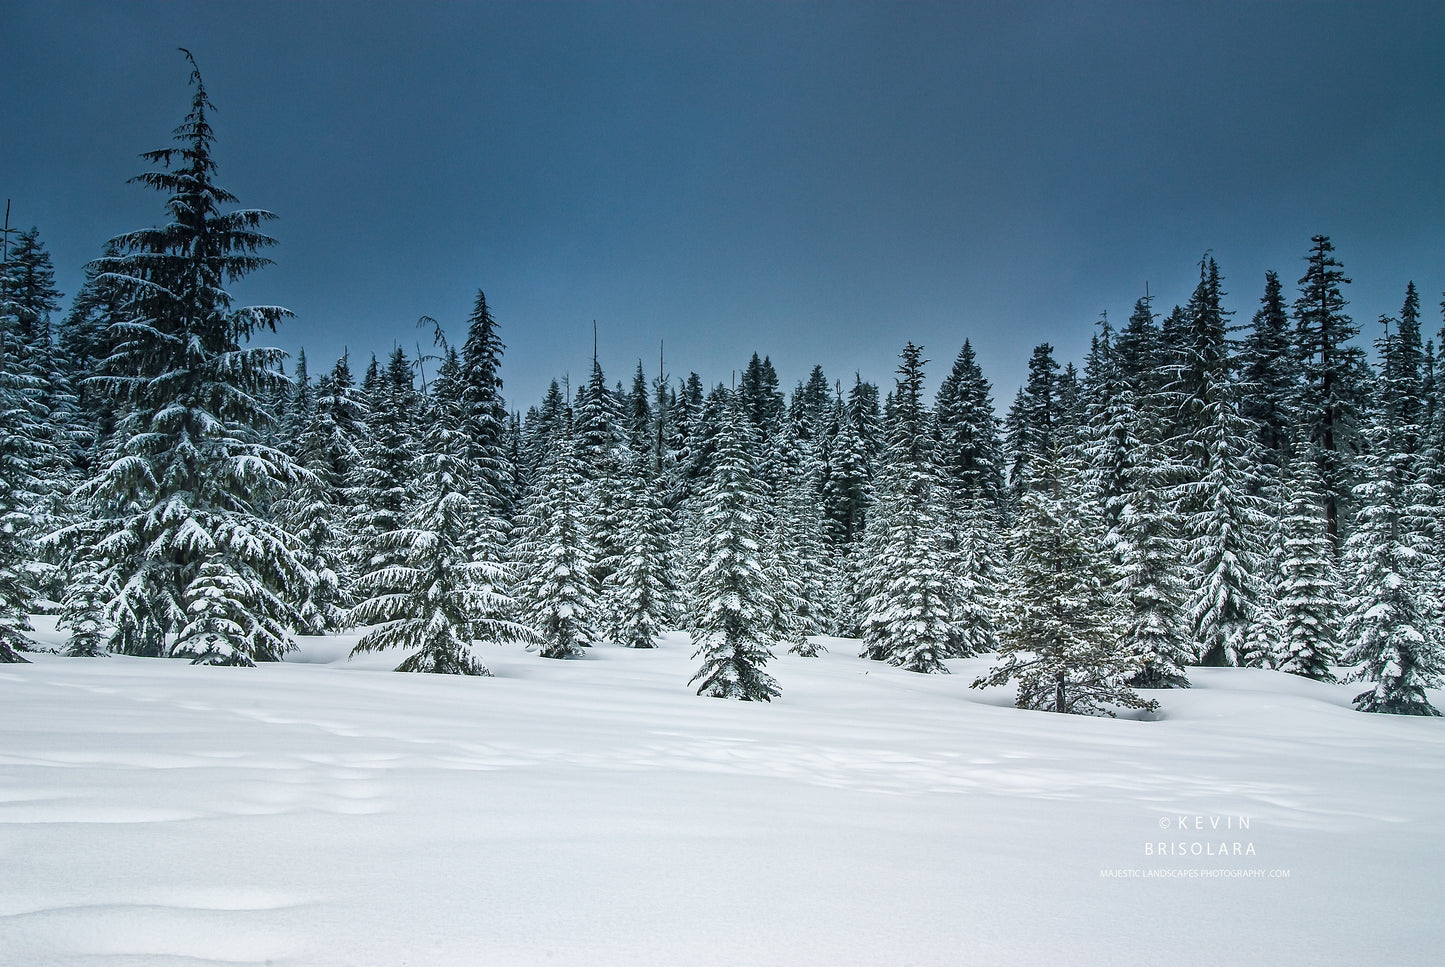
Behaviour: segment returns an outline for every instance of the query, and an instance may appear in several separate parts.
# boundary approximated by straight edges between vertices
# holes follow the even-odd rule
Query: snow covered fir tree
[[[113,298],[105,333],[105,355],[87,379],[115,410],[115,428],[99,448],[95,472],[75,491],[84,516],[57,531],[53,541],[70,555],[91,555],[103,585],[115,591],[105,608],[110,650],[140,655],[176,655],[207,663],[240,664],[279,659],[289,649],[297,592],[315,579],[299,560],[297,540],[264,512],[269,500],[306,476],[284,451],[267,443],[271,420],[261,401],[281,389],[280,351],[242,345],[290,314],[277,307],[236,307],[226,287],[268,264],[259,252],[275,243],[259,229],[274,216],[259,210],[223,210],[235,197],[216,184],[210,100],[189,53],[193,94],[190,112],[175,133],[176,146],[146,153],[155,167],[133,180],[164,195],[168,224],[119,236],[96,265]]]
[[[534,657],[577,658],[624,646],[641,662],[689,634],[699,694],[760,702],[784,696],[789,661],[853,654],[919,673],[965,672],[979,685],[1011,689],[1020,708],[1087,714],[1143,713],[1210,667],[1254,666],[1317,680],[1367,682],[1354,706],[1372,712],[1428,714],[1445,670],[1445,330],[1436,341],[1414,282],[1368,353],[1348,312],[1349,280],[1328,236],[1311,238],[1295,293],[1277,271],[1265,274],[1247,325],[1236,323],[1219,265],[1206,255],[1192,293],[1166,313],[1146,291],[1120,329],[1102,318],[1084,359],[1071,363],[1049,342],[1027,353],[1027,378],[1000,415],[975,344],[962,336],[930,397],[924,348],[907,341],[887,386],[813,367],[791,389],[769,355],[753,352],[729,383],[628,365],[629,380],[608,379],[596,353],[580,388],[560,377],[538,401],[505,399],[497,304],[477,290],[459,347],[436,325],[436,353],[350,351],[326,360],[261,347],[290,313],[236,304],[235,285],[264,285],[270,213],[244,208],[219,184],[212,102],[190,55],[190,104],[171,146],[150,152],[136,183],[160,195],[161,226],[122,233],[101,246],[67,312],[40,231],[6,232],[0,296],[0,661],[21,663],[35,646],[31,615],[55,615],[70,656],[123,654],[242,666],[284,658],[298,635],[358,633],[358,652],[395,651],[401,670],[485,675],[484,648],[528,644]],[[859,639],[842,650],[827,635]]]
[[[726,415],[718,435],[713,469],[697,511],[693,609],[688,622],[702,665],[692,680],[699,695],[766,702],[780,694],[777,684],[763,669],[772,656],[769,634],[776,627],[770,619],[779,590],[761,561],[762,500],[755,483],[753,460],[749,452],[743,396],[735,391],[726,406]]]

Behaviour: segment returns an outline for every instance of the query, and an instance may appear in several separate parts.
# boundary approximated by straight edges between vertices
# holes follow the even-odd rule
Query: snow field
[[[822,659],[780,656],[767,667],[783,688],[772,705],[696,698],[685,684],[695,669],[688,641],[676,634],[651,653],[598,645],[581,661],[546,661],[513,646],[478,648],[495,679],[393,674],[397,653],[345,659],[354,637],[305,639],[297,660],[240,670],[125,657],[88,660],[42,655],[0,673],[0,963],[11,965],[937,964],[1321,964],[1437,964],[1441,801],[1445,801],[1445,722],[1356,712],[1347,705],[1359,686],[1333,686],[1257,669],[1190,669],[1194,689],[1164,692],[1156,722],[1019,712],[1005,691],[967,688],[992,659],[949,661],[953,676],[921,676],[853,657],[858,643],[830,638]],[[1145,844],[1216,845],[1250,844],[1253,856],[1147,855]],[[1392,949],[1383,947],[1371,924],[1387,924]]]

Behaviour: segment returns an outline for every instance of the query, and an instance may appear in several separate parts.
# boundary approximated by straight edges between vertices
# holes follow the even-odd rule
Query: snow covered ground
[[[1437,964],[1445,960],[1440,862],[1445,856],[1445,721],[1361,714],[1347,707],[1358,687],[1325,685],[1256,669],[1193,669],[1194,690],[1165,693],[1154,721],[1069,717],[1011,709],[1009,694],[967,688],[988,660],[951,661],[954,676],[919,676],[855,658],[855,642],[833,641],[822,659],[780,657],[769,667],[784,691],[771,706],[695,698],[686,684],[695,666],[681,636],[652,653],[599,646],[581,661],[555,662],[502,646],[480,652],[498,677],[480,680],[389,673],[401,654],[345,659],[353,638],[309,639],[293,662],[250,669],[197,667],[178,661],[34,657],[34,664],[0,666],[0,963],[7,965],[410,965]]]

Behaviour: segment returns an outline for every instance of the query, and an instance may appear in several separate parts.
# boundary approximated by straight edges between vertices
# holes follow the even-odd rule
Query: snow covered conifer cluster
[[[1020,707],[1095,714],[1156,705],[1140,691],[1187,687],[1193,665],[1253,665],[1323,680],[1346,674],[1367,684],[1355,702],[1362,710],[1435,715],[1424,692],[1444,675],[1445,353],[1422,338],[1420,295],[1410,283],[1399,317],[1383,317],[1372,363],[1346,310],[1345,277],[1327,236],[1313,238],[1293,306],[1271,271],[1250,326],[1234,324],[1218,264],[1206,256],[1192,295],[1161,318],[1146,295],[1120,331],[1102,321],[1080,369],[1035,346],[1024,384],[1003,416],[967,339],[929,397],[924,347],[906,344],[890,384],[833,381],[817,366],[788,393],[768,356],[753,355],[732,386],[635,370],[628,387],[610,383],[597,360],[582,387],[555,384],[535,405],[510,408],[502,395],[500,327],[480,291],[460,349],[438,332],[436,356],[317,362],[301,353],[288,377],[279,352],[250,344],[290,315],[278,307],[236,307],[228,287],[266,266],[268,212],[242,208],[217,182],[210,100],[192,61],[191,106],[170,147],[151,152],[137,183],[160,194],[165,222],[109,241],[63,320],[49,257],[35,229],[6,238],[0,289],[0,661],[25,661],[27,615],[55,609],[74,655],[121,653],[237,665],[281,659],[297,635],[359,630],[361,650],[396,649],[404,670],[485,675],[480,642],[524,642],[543,658],[570,659],[603,642],[646,650],[673,629],[692,633],[700,694],[765,702],[781,693],[768,665],[777,655],[818,656],[820,634],[859,638],[862,655],[920,673],[947,673],[950,660],[996,655],[976,684],[1016,686]]]

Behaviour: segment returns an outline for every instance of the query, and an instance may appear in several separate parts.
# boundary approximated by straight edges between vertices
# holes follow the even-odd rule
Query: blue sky
[[[627,380],[640,357],[652,372],[663,339],[671,374],[724,382],[755,350],[771,356],[789,387],[820,362],[831,378],[887,380],[905,341],[924,344],[935,383],[967,337],[976,347],[1002,413],[1022,378],[1031,346],[1050,340],[1062,358],[1080,360],[1100,314],[1122,323],[1147,283],[1161,311],[1187,299],[1206,249],[1218,259],[1237,322],[1251,317],[1271,268],[1293,289],[1312,234],[1329,233],[1350,277],[1351,314],[1372,339],[1379,314],[1398,312],[1407,280],[1419,285],[1436,330],[1445,266],[1445,4],[922,3],[31,3],[0,3],[0,192],[12,200],[12,224],[40,227],[68,298],[107,238],[161,219],[160,198],[125,180],[143,169],[138,153],[164,145],[189,105],[181,45],[193,50],[215,104],[221,181],[247,205],[277,212],[275,264],[238,289],[246,301],[285,304],[298,315],[273,341],[291,350],[305,346],[315,372],[347,348],[362,359],[428,338],[414,323],[429,314],[460,340],[476,289],[485,289],[508,347],[502,374],[513,406],[536,402],[551,377],[588,372],[595,319],[608,378]]]

